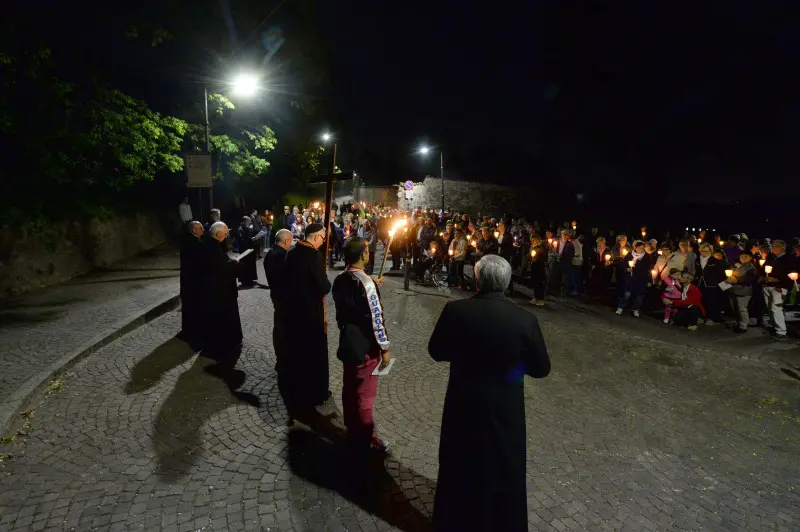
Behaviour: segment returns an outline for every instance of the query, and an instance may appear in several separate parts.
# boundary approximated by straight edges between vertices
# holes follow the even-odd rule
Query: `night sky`
[[[622,191],[665,194],[671,197],[691,194],[722,199],[782,193],[775,188],[795,181],[795,147],[800,139],[800,111],[793,71],[800,52],[800,42],[786,1],[703,3],[583,2],[482,3],[444,2],[376,2],[345,0],[321,8],[334,66],[332,122],[337,124],[344,149],[371,183],[383,183],[439,171],[435,162],[422,163],[413,151],[421,141],[443,146],[448,177],[532,185],[543,179],[558,181],[574,191],[591,192],[611,186]],[[775,186],[757,187],[764,177]]]
[[[497,2],[335,0],[317,3],[317,26],[330,70],[319,129],[330,129],[339,141],[341,168],[358,171],[368,184],[386,184],[438,173],[437,153],[424,160],[415,152],[422,143],[444,150],[446,177],[520,185],[554,185],[572,193],[609,192],[673,199],[688,196],[709,200],[786,196],[788,184],[796,183],[796,154],[800,139],[800,107],[795,70],[800,61],[800,37],[791,3],[774,0],[710,2],[572,1]],[[219,8],[227,2],[238,16],[234,33],[240,41],[237,60],[264,54],[246,40],[260,22],[241,15],[249,3],[243,0],[209,0],[205,9],[189,10],[178,2],[107,5],[103,7],[81,0],[73,4],[24,2],[31,27],[72,49],[72,63],[58,58],[72,73],[115,72],[111,82],[145,100],[156,109],[197,120],[201,102],[203,82],[223,78],[227,51],[210,50],[205,42],[225,43],[229,32]],[[183,28],[181,42],[145,52],[125,52],[111,39],[124,40],[121,24],[111,25],[106,22],[146,8]],[[283,135],[295,119],[267,98],[240,107],[239,116],[261,112]],[[268,67],[286,93],[304,91],[283,48]],[[302,39],[282,17],[294,0],[286,0],[267,23],[284,26],[287,41]],[[216,41],[192,29],[199,16],[217,29]],[[36,17],[44,9],[51,17]]]

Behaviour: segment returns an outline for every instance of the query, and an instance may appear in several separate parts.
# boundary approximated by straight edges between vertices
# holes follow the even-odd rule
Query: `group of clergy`
[[[433,360],[451,363],[439,447],[439,474],[433,514],[434,529],[441,531],[522,531],[528,529],[526,482],[526,429],[523,387],[524,375],[540,378],[550,373],[550,360],[536,317],[506,298],[504,294],[511,280],[511,266],[504,258],[489,254],[477,262],[474,270],[479,293],[471,298],[448,301],[440,315],[427,348]],[[279,389],[291,418],[331,416],[335,410],[330,389],[325,296],[332,290],[340,336],[337,354],[343,365],[343,412],[350,458],[373,456],[373,450],[385,453],[389,445],[374,436],[373,407],[377,391],[376,368],[387,366],[391,359],[379,286],[384,280],[367,275],[363,268],[371,261],[369,243],[354,237],[344,244],[345,269],[331,285],[325,270],[324,254],[319,251],[327,236],[323,225],[312,222],[294,245],[291,231],[283,229],[275,234],[275,243],[263,261],[274,309],[274,341]],[[182,250],[181,292],[183,300],[184,334],[221,362],[236,361],[242,338],[237,299],[237,262],[228,257],[225,242],[229,229],[222,221],[211,224],[206,235],[197,222],[189,222],[191,238]]]

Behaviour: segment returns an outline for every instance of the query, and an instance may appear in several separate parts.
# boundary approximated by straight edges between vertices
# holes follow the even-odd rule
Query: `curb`
[[[9,431],[19,412],[23,410],[38,390],[59,375],[64,373],[80,361],[117,339],[137,328],[178,307],[180,300],[180,295],[173,295],[147,308],[132,318],[126,318],[118,322],[108,330],[99,334],[81,346],[61,357],[49,366],[27,380],[13,392],[5,403],[7,407],[0,411],[0,436]]]

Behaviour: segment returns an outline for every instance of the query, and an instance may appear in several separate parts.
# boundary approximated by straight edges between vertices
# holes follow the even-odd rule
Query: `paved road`
[[[247,375],[238,395],[203,370],[208,365],[173,337],[179,326],[179,313],[171,313],[117,340],[78,364],[64,377],[61,389],[43,394],[20,438],[0,447],[4,459],[0,464],[0,530],[57,530],[427,530],[437,475],[438,436],[448,366],[430,361],[425,346],[438,312],[453,294],[432,290],[403,295],[398,280],[390,279],[384,291],[389,330],[397,362],[391,376],[383,378],[375,410],[380,435],[394,442],[394,454],[387,464],[385,487],[375,502],[367,503],[342,487],[334,447],[306,430],[288,428],[274,378],[269,293],[258,289],[241,292],[239,301],[247,340],[239,367]],[[800,401],[800,382],[789,362],[779,366],[742,359],[723,349],[696,349],[681,331],[662,329],[651,339],[632,332],[630,319],[612,320],[557,304],[545,309],[525,308],[539,316],[554,364],[548,379],[526,382],[529,516],[532,530],[797,530],[800,525]],[[332,387],[338,399],[342,371],[332,356]]]
[[[169,249],[159,249],[139,257],[116,264],[109,269],[98,271],[69,282],[26,295],[5,303],[0,311],[0,391],[0,417],[15,405],[9,405],[10,391],[18,389],[65,354],[78,350],[96,338],[113,332],[119,324],[178,292],[179,265],[177,252]]]

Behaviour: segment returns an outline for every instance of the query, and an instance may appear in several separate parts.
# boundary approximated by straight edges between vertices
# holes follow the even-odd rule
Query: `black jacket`
[[[705,268],[701,268],[701,260],[698,255],[695,262],[695,273],[696,275],[695,284],[702,289],[709,287],[718,287],[719,283],[726,279],[725,271],[727,263],[719,260],[712,256],[709,258]]]
[[[519,531],[528,529],[526,482],[526,463],[527,449],[523,375],[540,378],[550,374],[550,360],[536,316],[520,308],[501,293],[480,293],[472,298],[449,302],[440,315],[428,345],[429,354],[435,361],[450,361],[449,378],[444,407],[439,452],[439,476],[435,499],[433,521],[435,530],[474,530]]]
[[[377,355],[381,350],[375,335],[373,327],[373,316],[364,285],[351,273],[345,271],[336,278],[333,284],[332,293],[335,304],[337,325],[340,331],[340,338],[337,356],[344,363],[364,364],[366,354]],[[376,285],[376,291],[380,302],[380,291]],[[383,323],[382,314],[380,318]]]
[[[271,298],[276,307],[280,305],[285,307],[289,292],[288,289],[288,279],[286,267],[287,251],[277,245],[269,250],[263,262],[265,273],[270,290]]]
[[[777,288],[784,289],[791,291],[794,283],[787,275],[791,272],[798,272],[797,265],[794,258],[788,252],[779,257],[770,254],[766,261],[765,266],[772,266],[772,271],[768,276],[777,280],[774,282],[767,282],[766,285]]]
[[[322,253],[304,242],[298,242],[296,246],[288,252],[286,262],[289,295],[288,300],[288,308],[291,314],[290,324],[296,325],[300,331],[307,327],[323,326],[325,322],[324,298],[331,288],[331,284],[327,277]]]
[[[185,236],[181,243],[180,256],[180,288],[181,296],[185,304],[187,299],[195,299],[201,295],[203,284],[203,268],[204,264],[203,249],[203,241],[191,234]]]

